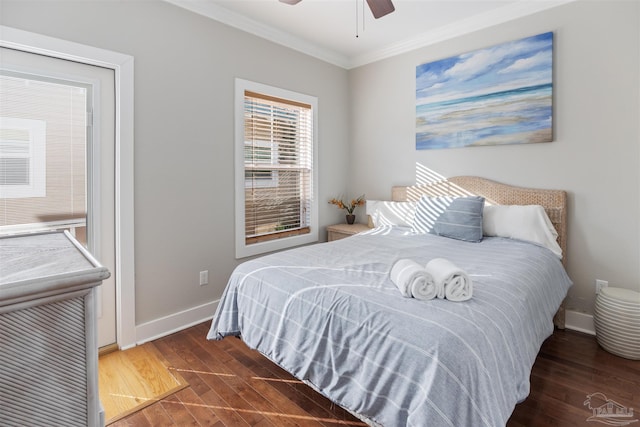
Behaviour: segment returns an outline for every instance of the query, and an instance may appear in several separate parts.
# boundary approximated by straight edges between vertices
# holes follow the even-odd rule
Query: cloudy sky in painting
[[[538,35],[463,54],[453,57],[416,66],[416,105],[421,105],[514,89],[552,83],[552,48],[553,32]]]

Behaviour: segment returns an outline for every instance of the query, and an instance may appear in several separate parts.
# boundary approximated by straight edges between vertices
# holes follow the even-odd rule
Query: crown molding
[[[438,28],[415,37],[396,43],[375,51],[351,58],[347,68],[351,69],[434,44],[504,23],[513,20],[576,1],[577,0],[532,1],[523,0],[517,3],[513,3],[473,17],[458,21],[453,24]]]
[[[349,68],[349,58],[332,50],[326,49],[283,31],[246,17],[242,15],[203,0],[163,0],[169,3],[215,20],[227,25],[273,42],[314,57],[321,60],[343,68]]]
[[[306,41],[300,38],[278,29],[248,18],[242,15],[203,0],[163,0],[169,3],[215,20],[235,28],[284,46],[348,70],[372,63],[404,53],[516,19],[579,0],[560,0],[540,1],[522,0],[454,23],[422,34],[362,55],[350,57]]]

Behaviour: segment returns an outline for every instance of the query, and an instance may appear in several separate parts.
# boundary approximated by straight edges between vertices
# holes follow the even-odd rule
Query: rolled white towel
[[[429,300],[433,299],[437,296],[438,292],[438,287],[436,283],[431,274],[423,270],[425,276],[423,280],[417,280],[412,282],[411,287],[411,292],[413,297],[419,300]]]
[[[473,287],[471,279],[465,271],[459,268],[449,260],[442,258],[435,258],[427,263],[425,270],[430,273],[434,280],[439,290],[438,297],[447,299],[453,301],[464,301],[469,300],[472,296]]]
[[[398,288],[404,297],[411,298],[411,297],[422,300],[434,299],[437,293],[435,282],[432,276],[419,264],[409,259],[400,259],[393,264],[390,273],[390,277],[393,282]]]

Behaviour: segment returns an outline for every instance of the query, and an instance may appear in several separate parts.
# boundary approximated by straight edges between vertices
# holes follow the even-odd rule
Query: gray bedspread
[[[529,375],[542,342],[553,332],[553,316],[572,284],[558,258],[549,250],[529,243],[501,238],[485,238],[481,243],[471,243],[430,235],[415,235],[402,228],[381,228],[333,242],[303,247],[266,256],[240,264],[233,272],[213,319],[208,339],[220,339],[229,335],[241,335],[245,343],[371,425],[393,426],[504,426],[517,403],[525,399],[529,392]],[[453,302],[439,299],[424,301],[403,297],[388,276],[396,259],[409,258],[423,264],[436,257],[447,258],[467,272],[473,281],[473,297],[467,302]]]

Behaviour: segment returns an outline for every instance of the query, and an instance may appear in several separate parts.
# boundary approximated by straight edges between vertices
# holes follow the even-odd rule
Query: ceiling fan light
[[[394,11],[395,8],[391,0],[367,0],[370,9],[375,19],[377,19],[386,15]]]
[[[285,3],[290,5],[294,5],[300,2],[302,0],[279,0],[280,2]]]

